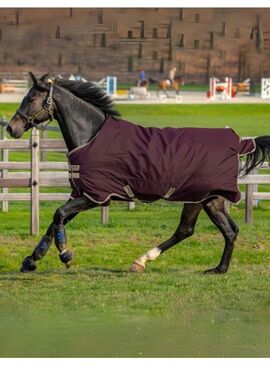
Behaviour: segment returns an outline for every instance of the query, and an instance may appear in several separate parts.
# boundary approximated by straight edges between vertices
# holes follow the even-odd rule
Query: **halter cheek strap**
[[[28,126],[35,127],[39,129],[44,129],[53,119],[54,114],[53,105],[53,96],[52,98],[53,92],[53,85],[54,83],[52,79],[48,79],[48,84],[49,82],[50,88],[49,93],[45,104],[41,109],[32,116],[30,116],[26,114],[20,109],[17,110],[17,113],[27,120],[27,122]],[[39,123],[34,122],[38,117],[44,110],[49,114],[49,119],[50,119],[47,124],[43,126],[39,126]]]

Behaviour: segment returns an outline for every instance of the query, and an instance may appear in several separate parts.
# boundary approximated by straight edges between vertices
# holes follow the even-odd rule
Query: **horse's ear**
[[[38,83],[37,79],[36,78],[33,73],[29,71],[30,72],[28,72],[31,79],[34,85],[37,85]]]
[[[45,82],[45,81],[49,76],[49,74],[47,73],[43,75],[40,79],[40,81]]]

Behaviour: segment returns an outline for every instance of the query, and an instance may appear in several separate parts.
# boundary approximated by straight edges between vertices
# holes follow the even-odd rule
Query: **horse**
[[[236,202],[242,198],[237,186],[238,174],[246,175],[254,168],[269,160],[270,156],[270,136],[263,136],[253,139],[241,140],[231,128],[145,128],[122,120],[111,98],[107,94],[92,83],[54,78],[47,74],[38,79],[30,72],[30,76],[33,84],[7,126],[7,131],[12,138],[21,138],[24,132],[32,128],[39,128],[54,119],[58,122],[61,131],[67,147],[70,167],[70,181],[73,189],[69,200],[55,211],[52,221],[45,234],[38,243],[31,254],[24,259],[20,268],[21,272],[29,272],[37,269],[37,261],[43,259],[54,240],[60,259],[69,269],[74,255],[69,249],[65,226],[80,212],[109,204],[111,200],[132,201],[136,198],[142,201],[151,202],[162,198],[171,201],[184,201],[179,225],[171,237],[134,260],[130,268],[132,272],[144,272],[147,262],[151,262],[176,244],[193,235],[199,213],[204,210],[212,222],[217,226],[224,238],[225,244],[220,263],[204,272],[208,274],[222,274],[227,272],[239,229],[225,208],[225,199]],[[240,155],[248,155],[240,171],[239,159]]]
[[[149,86],[149,80],[145,79],[146,80],[140,81],[138,82],[137,86],[140,87],[144,87],[148,88]]]
[[[168,79],[164,79],[157,81],[153,79],[149,79],[150,83],[157,83],[157,93],[159,96],[159,91],[163,91],[168,98],[169,96],[167,92],[168,89],[172,89],[175,90],[177,96],[179,93],[179,88],[183,83],[181,76],[176,76],[173,81],[171,84],[171,81]]]

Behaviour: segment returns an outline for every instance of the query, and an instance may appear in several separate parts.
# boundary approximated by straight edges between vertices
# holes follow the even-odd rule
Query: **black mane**
[[[105,115],[120,116],[120,113],[114,109],[115,105],[112,99],[107,93],[91,82],[74,81],[62,79],[57,81],[57,85],[64,88],[68,90],[77,97],[87,102],[88,103],[93,105],[100,109]]]

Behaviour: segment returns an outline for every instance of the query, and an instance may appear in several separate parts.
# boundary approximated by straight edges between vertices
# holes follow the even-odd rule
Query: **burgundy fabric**
[[[242,156],[251,153],[255,148],[255,143],[253,139],[247,139],[245,140],[241,140],[240,143],[239,155]]]
[[[73,189],[72,196],[76,197],[85,194],[89,199],[102,204],[112,199],[117,200],[132,200],[131,191],[136,198],[145,201],[154,201],[164,197],[171,201],[199,202],[212,195],[220,195],[234,203],[240,200],[240,193],[237,186],[237,182],[239,170],[239,154],[252,152],[254,148],[252,140],[241,141],[232,129],[186,128],[144,128],[119,119],[109,117],[96,137],[87,144],[70,152],[68,156],[70,164],[75,166],[71,183]],[[130,187],[128,191],[124,190],[126,186]]]

